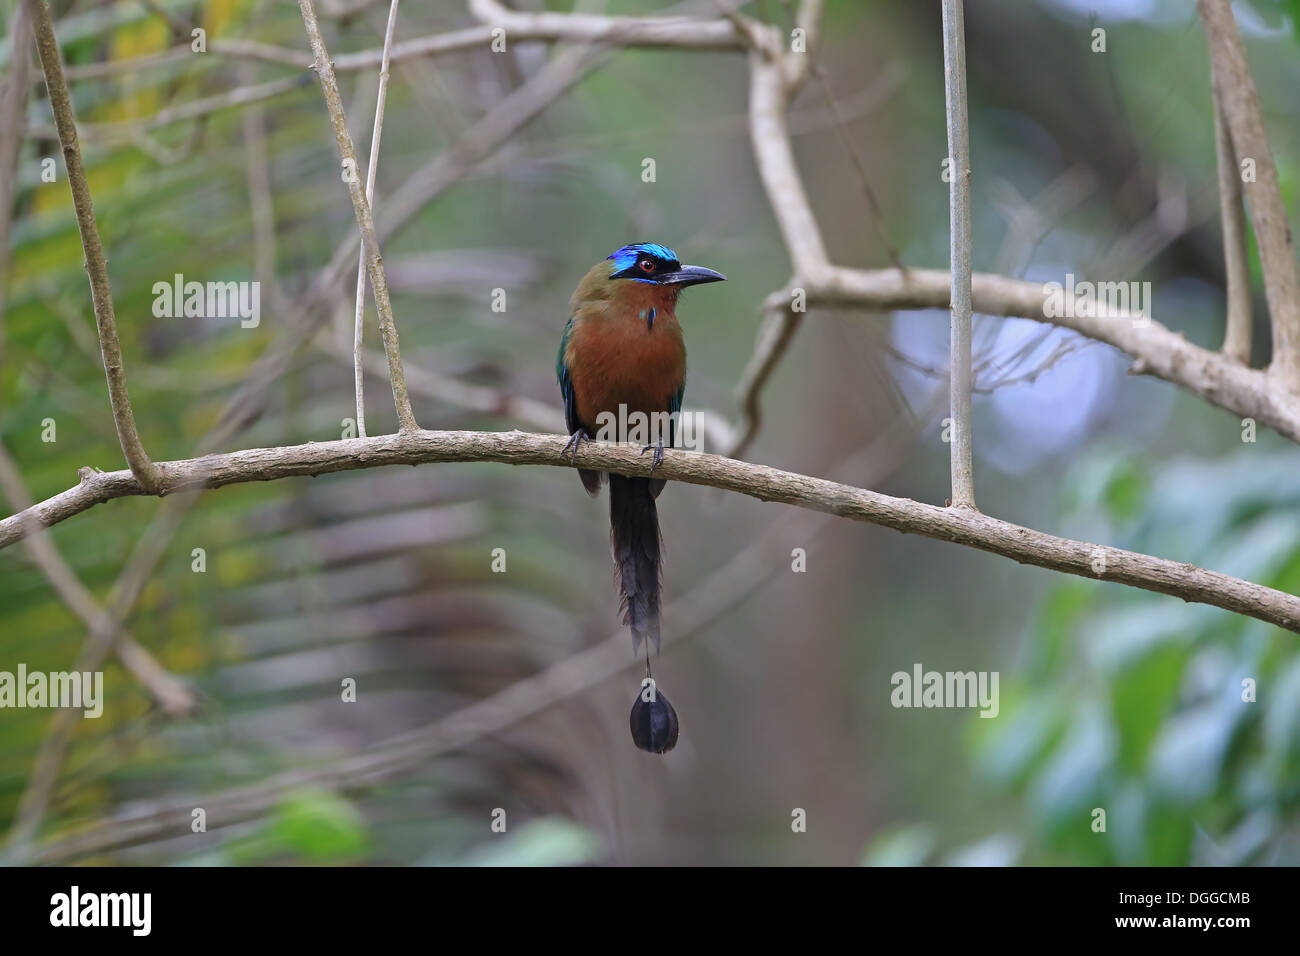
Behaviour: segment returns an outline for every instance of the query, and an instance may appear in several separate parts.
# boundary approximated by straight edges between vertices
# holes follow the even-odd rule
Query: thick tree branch
[[[107,267],[78,143],[74,114],[55,37],[48,3],[44,0],[25,0],[31,10],[37,45],[71,190],[92,293],[93,305],[116,429],[126,461],[144,489],[157,490],[158,475],[138,436],[126,384]]]
[[[823,0],[801,0],[799,7],[794,16],[795,27],[804,32],[804,52],[797,54],[792,48],[783,58],[787,84],[793,91],[798,89],[815,68],[814,61],[815,53],[819,45],[825,4]]]
[[[1220,96],[1224,116],[1237,160],[1253,160],[1256,177],[1243,183],[1260,256],[1273,334],[1273,354],[1269,370],[1283,389],[1300,394],[1300,273],[1297,269],[1294,246],[1260,102],[1229,0],[1198,0],[1198,8],[1207,37],[1215,87]]]
[[[750,56],[749,133],[758,172],[793,268],[793,275],[786,289],[772,294],[764,304],[763,319],[737,393],[741,421],[736,442],[727,451],[734,456],[745,453],[761,427],[760,394],[799,330],[806,301],[796,310],[793,297],[809,285],[821,283],[829,266],[828,254],[794,157],[787,122],[788,103],[812,69],[812,48],[820,23],[821,2],[803,3],[795,20],[807,32],[808,52],[785,52],[782,35],[774,29],[735,16],[734,21],[745,28],[752,44]]]
[[[949,377],[950,381],[951,437],[950,446],[951,502],[954,507],[972,509],[976,508],[973,485],[971,419],[972,306],[971,299],[972,240],[969,142],[965,55],[963,0],[943,0],[942,9],[946,113],[950,185],[950,280],[951,316]]]
[[[583,649],[499,691],[415,729],[398,734],[365,749],[365,753],[342,758],[327,765],[290,770],[253,785],[227,789],[201,797],[214,829],[257,816],[273,806],[282,794],[305,784],[361,790],[382,779],[418,768],[437,755],[504,731],[553,704],[585,691],[638,663],[627,655],[626,632],[620,629],[601,643]],[[664,617],[674,624],[664,636],[665,646],[687,639],[740,602],[784,564],[771,560],[774,553],[786,554],[790,540],[810,542],[831,524],[830,515],[791,509],[769,523],[735,555],[664,608]],[[165,840],[187,825],[195,801],[189,798],[121,808],[107,819],[39,846],[15,849],[12,862],[42,864],[65,861],[88,854]],[[894,472],[916,440],[916,433],[898,419],[865,447],[834,468],[832,473],[861,476],[873,483]],[[932,402],[937,412],[939,393]]]
[[[382,263],[382,257],[370,206],[360,180],[355,152],[346,121],[337,81],[322,38],[311,0],[299,0],[300,9],[315,58],[315,66],[330,115],[342,161],[343,177],[349,189],[362,236],[363,255],[367,258],[367,270],[374,293],[382,339],[389,366],[390,379],[400,430],[410,431],[418,428],[412,410],[403,371],[399,343]]]
[[[1300,633],[1300,597],[1179,562],[1049,535],[969,510],[939,507],[719,456],[673,450],[655,472],[660,477],[742,493],[762,500],[790,504],[979,549],[1056,571],[1116,582],[1234,611]],[[393,465],[477,461],[570,467],[574,464],[562,451],[565,436],[506,432],[455,432],[419,430],[378,437],[245,450],[195,459],[158,463],[163,493]],[[111,499],[147,493],[129,471],[99,473],[83,469],[81,484],[20,514],[0,520],[0,548],[24,538],[33,516],[46,527]],[[630,446],[592,443],[577,457],[577,466],[635,476],[649,475],[649,461]]]
[[[975,273],[972,278],[973,311],[986,314],[1026,318],[1070,329],[1113,346],[1135,358],[1131,372],[1155,375],[1239,416],[1255,418],[1292,441],[1300,442],[1300,399],[1278,386],[1264,370],[1251,370],[1223,354],[1196,346],[1156,321],[1125,313],[1105,317],[1083,314],[1090,310],[1082,306],[1049,317],[1043,309],[1048,299],[1042,283],[1023,281],[986,273]],[[951,278],[945,270],[910,269],[904,275],[896,270],[861,270],[833,267],[822,284],[808,288],[808,304],[847,306],[882,311],[949,307]]]
[[[817,279],[827,263],[827,252],[794,158],[786,125],[786,112],[792,89],[786,82],[783,71],[778,34],[762,31],[768,42],[750,53],[750,97],[749,101],[750,137],[758,170],[794,269],[796,286]]]

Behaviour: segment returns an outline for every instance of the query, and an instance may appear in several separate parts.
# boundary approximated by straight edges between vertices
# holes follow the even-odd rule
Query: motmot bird
[[[635,412],[653,421],[664,413],[670,414],[668,445],[673,446],[676,415],[682,408],[686,373],[686,348],[676,312],[679,294],[688,286],[726,280],[721,273],[701,266],[683,265],[674,250],[656,243],[626,244],[592,267],[579,283],[571,299],[571,313],[560,342],[556,369],[570,438],[564,449],[576,460],[582,441],[595,437],[602,412],[623,423]],[[634,653],[646,642],[646,662],[649,675],[649,643],[660,646],[660,584],[661,552],[656,500],[666,483],[662,478],[609,475],[611,543],[624,624],[630,627]],[[578,469],[585,490],[596,496],[604,474],[588,469]],[[651,476],[664,457],[662,435],[655,444],[643,447],[642,453],[653,448]]]

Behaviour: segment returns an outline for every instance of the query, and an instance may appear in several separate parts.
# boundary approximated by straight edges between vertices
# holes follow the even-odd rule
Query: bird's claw
[[[650,475],[652,476],[657,467],[662,463],[664,456],[664,447],[661,439],[658,443],[644,445],[640,453],[642,456],[647,450],[654,449],[654,453],[650,470]]]
[[[582,442],[585,441],[590,442],[591,440],[580,427],[572,433],[568,441],[562,449],[562,454],[568,453],[570,457],[571,463],[575,461]]]

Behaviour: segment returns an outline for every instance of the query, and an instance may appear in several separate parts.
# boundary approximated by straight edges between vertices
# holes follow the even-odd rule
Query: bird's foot
[[[651,444],[646,444],[642,449],[640,453],[642,455],[650,449],[654,449],[654,453],[650,470],[651,477],[656,469],[662,462],[664,457],[664,446],[661,438],[657,443]]]
[[[583,441],[591,442],[590,438],[583,429],[579,428],[573,432],[568,441],[562,449],[562,454],[568,453],[572,462],[576,460],[576,456]]]

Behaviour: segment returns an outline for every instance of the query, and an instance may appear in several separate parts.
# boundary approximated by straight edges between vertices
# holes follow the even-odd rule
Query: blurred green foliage
[[[376,786],[288,791],[269,813],[86,860],[203,865],[418,863],[429,865],[578,865],[595,862],[1144,863],[1300,863],[1300,662],[1295,636],[1215,609],[1011,565],[1001,559],[851,524],[816,542],[808,574],[778,577],[657,662],[688,727],[671,762],[629,753],[625,718],[635,679],[617,680]],[[366,753],[390,735],[439,719],[597,641],[614,628],[603,503],[590,503],[569,474],[486,465],[396,469],[228,488],[206,495],[180,524],[128,621],[135,637],[196,690],[203,708],[189,720],[167,721],[116,662],[107,668],[105,717],[79,725],[41,836],[59,838],[116,811],[256,784],[281,771]],[[745,127],[746,79],[739,54],[621,51],[385,245],[396,312],[408,367],[559,404],[550,369],[573,281],[609,250],[631,239],[658,239],[731,277],[707,304],[685,310],[692,368],[686,401],[730,413],[766,295],[786,281],[790,265],[757,178]],[[978,268],[993,268],[1009,228],[992,186],[1009,184],[1027,200],[1078,163],[1105,181],[1045,237],[1033,266],[1080,266],[1140,228],[1171,183],[1186,185],[1190,222],[1149,272],[1191,291],[1158,320],[1213,348],[1221,332],[1213,146],[1203,42],[1189,2],[1158,4],[1164,20],[1116,22],[1107,59],[1087,53],[1087,15],[1053,0],[982,0],[968,5]],[[303,72],[301,88],[261,104],[276,243],[272,262],[256,261],[249,127],[238,109],[119,142],[88,134],[83,145],[110,268],[135,415],[155,459],[189,457],[262,354],[292,331],[264,293],[261,326],[153,319],[153,284],[179,273],[226,281],[271,274],[293,305],[354,225],[314,76]],[[1121,376],[1080,447],[1019,473],[977,456],[977,485],[986,511],[1050,531],[1199,564],[1295,593],[1300,589],[1300,491],[1294,449],[1270,436],[1243,446],[1231,417],[1189,398],[1144,431],[1129,421],[1165,385]],[[836,262],[885,263],[855,160],[881,195],[887,233],[911,265],[943,267],[947,251],[942,80],[935,4],[831,0],[821,61],[856,156],[850,157],[814,86],[794,105],[795,151]],[[0,368],[0,433],[36,499],[65,490],[82,466],[121,467],[66,182],[41,183],[38,162],[58,145],[35,137],[20,162]],[[884,317],[824,312],[810,319],[769,387],[757,460],[819,475],[898,421],[898,371],[880,359]],[[520,45],[517,61],[467,53],[399,64],[390,89],[377,206],[381,224],[393,189],[497,104],[541,61],[540,47]],[[71,67],[159,53],[179,40],[152,8],[203,23],[210,34],[306,49],[295,5],[254,0],[101,4],[55,3],[65,60]],[[173,65],[73,83],[79,121],[105,125],[289,74],[283,66],[196,55]],[[310,347],[298,353],[232,443],[238,447],[336,439],[354,410],[348,362]],[[684,593],[768,527],[774,506],[673,486],[662,500],[671,594]],[[0,552],[0,667],[68,668],[86,635],[19,547]],[[1296,69],[1300,0],[1251,0],[1270,35],[1248,35],[1289,211],[1297,213]],[[52,537],[77,574],[103,600],[160,512],[159,502],[124,498],[56,526]],[[1002,673],[999,719],[889,710],[888,673],[916,662]],[[7,829],[50,723],[47,712],[8,711],[0,719],[0,831]],[[918,421],[915,454],[872,487],[930,502],[945,500],[948,450]],[[460,1],[402,5],[399,39],[466,26]],[[416,415],[431,427],[527,427],[419,394]],[[325,25],[333,55],[376,46],[385,10]],[[368,141],[374,76],[341,75],[357,149]],[[393,426],[384,381],[367,380],[372,435]],[[350,342],[350,280],[324,335]],[[361,706],[340,703],[339,675],[358,678]],[[487,280],[509,292],[508,313],[488,311]],[[1268,334],[1257,294],[1256,360],[1266,360]],[[508,545],[509,575],[493,575],[486,555]],[[808,833],[790,834],[790,806],[808,807]],[[38,83],[28,125],[50,125]],[[639,180],[644,156],[659,158],[656,189]],[[944,314],[903,314],[944,336]],[[630,0],[611,0],[611,13],[658,13]],[[509,807],[508,832],[489,831],[492,810]],[[779,22],[787,5],[768,1],[750,9]],[[903,67],[897,88],[879,93],[889,66]],[[192,548],[207,550],[207,572],[191,572]]]
[[[1070,580],[1051,589],[1028,633],[1022,668],[1003,684],[1004,719],[972,722],[977,769],[986,783],[1025,806],[1035,835],[1022,861],[1141,865],[1297,863],[1300,850],[1287,825],[1300,799],[1300,663],[1293,633],[1196,604],[1180,605],[1152,595],[1114,595],[1114,588]],[[1183,460],[1149,468],[1127,456],[1094,457],[1064,489],[1067,521],[1138,552],[1179,555],[1188,560],[1295,594],[1300,587],[1300,488],[1295,481],[1295,455],[1243,446],[1242,450],[1212,463]],[[1105,833],[1094,831],[1095,808],[1105,809]]]

